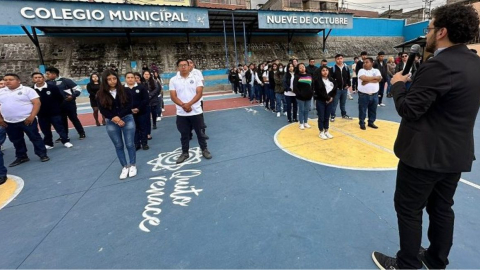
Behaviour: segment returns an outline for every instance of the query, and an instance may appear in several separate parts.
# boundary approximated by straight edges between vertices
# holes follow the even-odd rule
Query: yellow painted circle
[[[8,179],[6,183],[0,185],[0,210],[4,207],[14,199],[21,191],[23,189],[24,183],[22,179],[16,176],[10,175],[8,175]]]
[[[375,123],[380,129],[374,129],[367,127],[367,131],[359,129],[358,119],[348,120],[337,118],[335,122],[331,122],[329,131],[335,138],[326,140],[319,138],[319,131],[317,123],[317,119],[310,119],[308,123],[311,125],[311,129],[300,130],[298,123],[293,123],[282,128],[275,135],[275,141],[278,147],[287,153],[310,162],[338,168],[357,170],[395,170],[398,164],[398,160],[393,151],[394,142],[398,133],[399,123],[382,120],[377,120]]]

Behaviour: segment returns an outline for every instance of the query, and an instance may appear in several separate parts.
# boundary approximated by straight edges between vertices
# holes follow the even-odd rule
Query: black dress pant
[[[181,135],[182,153],[188,153],[189,148],[190,134],[192,129],[195,130],[198,140],[198,142],[202,150],[207,149],[207,143],[205,138],[201,130],[202,130],[204,125],[203,122],[203,113],[198,115],[188,116],[177,116],[176,122],[178,131],[179,131]]]
[[[462,173],[442,173],[418,169],[411,167],[400,161],[398,167],[394,201],[397,214],[400,239],[400,250],[397,254],[397,262],[400,269],[418,269],[422,268],[422,263],[417,257],[421,243],[422,237],[422,216],[425,205],[429,218],[428,236],[430,243],[426,256],[426,260],[429,265],[435,269],[444,269],[448,264],[448,256],[453,242],[454,214],[452,207],[454,203],[453,198]]]
[[[77,113],[77,109],[75,101],[64,101],[61,106],[61,109],[62,123],[65,129],[68,138],[68,131],[69,133],[68,124],[68,120],[69,118],[77,131],[79,135],[85,134],[85,133],[84,129],[78,117]]]

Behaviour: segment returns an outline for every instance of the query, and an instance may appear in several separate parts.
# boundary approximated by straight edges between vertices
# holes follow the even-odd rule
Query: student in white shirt
[[[205,81],[202,73],[200,70],[196,69],[196,66],[192,59],[187,59],[189,71],[201,81],[203,87],[205,85]],[[203,118],[202,121],[203,125],[201,130],[203,138],[204,137],[207,141],[209,138],[206,134],[206,130],[207,126],[206,126],[203,113],[202,113],[201,117]],[[200,100],[200,105],[203,112],[203,91]],[[190,140],[193,138],[193,134],[191,130]],[[180,72],[177,72],[177,76],[179,73]]]
[[[200,104],[200,100],[203,93],[203,85],[202,80],[189,71],[189,62],[185,59],[181,59],[177,61],[178,74],[169,80],[169,87],[171,99],[176,105],[176,110],[177,118],[176,120],[177,128],[181,135],[182,153],[178,158],[176,162],[178,164],[182,163],[189,158],[189,143],[191,130],[194,129],[197,135],[198,141],[202,151],[202,154],[207,160],[212,158],[211,154],[207,148],[207,143],[206,139],[202,134],[202,130],[204,125],[203,120],[203,110]]]
[[[379,128],[374,123],[376,119],[376,112],[379,99],[378,100],[379,82],[383,79],[379,70],[373,68],[373,58],[367,57],[364,61],[363,68],[359,70],[358,75],[358,87],[359,101],[358,99],[359,107],[359,124],[361,129],[364,130],[366,129],[365,125],[365,121],[367,110],[368,108],[368,126],[375,129]]]

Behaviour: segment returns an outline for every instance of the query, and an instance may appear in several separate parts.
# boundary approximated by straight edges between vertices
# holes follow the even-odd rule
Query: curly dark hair
[[[434,20],[433,24],[435,28],[446,28],[447,30],[449,40],[454,44],[461,43],[467,43],[479,35],[479,18],[477,12],[473,6],[456,3],[458,4],[444,5],[434,10],[432,16]]]

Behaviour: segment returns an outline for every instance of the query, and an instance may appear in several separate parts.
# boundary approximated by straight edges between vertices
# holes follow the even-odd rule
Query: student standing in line
[[[97,73],[93,73],[90,77],[90,81],[87,85],[86,87],[89,94],[90,104],[93,110],[93,116],[95,120],[96,124],[96,126],[105,125],[105,118],[102,114],[102,123],[101,125],[98,119],[99,115],[98,105],[96,101],[96,94],[98,91],[100,87],[99,77]]]
[[[278,66],[278,70],[274,75],[275,89],[276,107],[277,117],[281,117],[282,108],[284,113],[286,113],[286,105],[284,93],[284,84],[283,84],[285,73],[283,64],[280,63]]]
[[[4,184],[8,180],[7,173],[7,169],[4,165],[4,160],[3,155],[4,157],[3,151],[0,150],[0,185]],[[6,128],[0,125],[0,146],[1,144],[2,146],[6,139]]]
[[[60,92],[57,86],[46,83],[44,75],[38,72],[32,73],[32,79],[34,83],[34,89],[39,96],[41,104],[40,109],[37,115],[39,126],[44,136],[43,140],[45,144],[46,149],[49,150],[54,148],[53,135],[52,136],[51,126],[53,126],[59,135],[62,143],[65,147],[69,148],[73,147],[62,123],[61,112],[61,105],[63,101],[63,97]]]
[[[293,63],[289,63],[287,66],[287,71],[284,78],[284,87],[285,91],[284,93],[286,101],[286,106],[288,122],[290,123],[294,122],[298,122],[297,117],[297,102],[296,95],[293,90],[294,88],[295,70]],[[292,112],[293,109],[293,114]]]
[[[322,139],[332,139],[333,137],[329,132],[329,119],[331,111],[334,98],[336,94],[337,89],[334,80],[330,76],[329,72],[329,68],[322,66],[320,69],[320,76],[316,76],[314,80],[313,86],[314,90],[314,97],[316,101],[316,107],[318,118],[318,127],[320,132],[319,137]]]
[[[0,125],[5,128],[10,141],[12,142],[15,148],[15,153],[16,159],[8,167],[13,167],[29,161],[27,154],[27,149],[24,138],[24,133],[28,136],[34,147],[35,154],[39,156],[43,163],[50,160],[47,154],[47,150],[43,141],[38,131],[37,121],[36,117],[40,109],[41,103],[38,95],[34,89],[22,85],[20,78],[17,74],[10,73],[4,76],[6,87],[0,89],[0,104],[1,108]]]
[[[135,133],[135,149],[138,150],[141,148],[144,150],[149,150],[148,142],[147,133],[149,123],[148,119],[150,115],[149,116],[147,108],[149,105],[149,97],[148,92],[143,86],[136,83],[135,80],[135,75],[131,72],[127,72],[125,75],[125,90],[130,92],[132,100],[132,112],[134,119],[136,128]]]
[[[389,57],[387,63],[388,80],[387,81],[387,98],[391,98],[393,97],[391,93],[391,80],[395,73],[396,65],[393,57]]]
[[[160,89],[160,92],[158,97],[159,101],[159,105],[157,111],[157,117],[156,121],[158,122],[161,121],[161,117],[163,116],[162,112],[165,111],[164,107],[164,103],[163,96],[164,98],[164,93],[163,89],[164,85],[163,81],[158,71],[154,71],[154,78],[155,82],[159,85]]]
[[[295,76],[293,84],[293,89],[296,95],[297,102],[298,106],[299,120],[299,127],[302,131],[306,128],[312,128],[308,123],[308,116],[310,108],[311,100],[313,96],[312,83],[312,76],[306,72],[306,68],[304,64],[300,63],[297,67],[299,72]]]
[[[46,69],[46,76],[48,79],[47,83],[52,84],[57,86],[64,97],[64,101],[62,104],[62,122],[68,136],[68,120],[69,118],[79,135],[79,139],[82,140],[86,138],[85,131],[79,119],[78,120],[77,108],[75,100],[81,93],[81,87],[71,80],[71,79],[60,77],[60,73],[58,69],[54,67],[50,67]],[[55,141],[60,143],[61,139],[60,138]]]
[[[137,174],[136,161],[136,153],[134,141],[135,133],[135,124],[132,112],[132,102],[130,92],[124,89],[116,72],[109,70],[105,70],[102,75],[102,80],[100,88],[97,94],[97,99],[100,111],[106,118],[106,127],[107,133],[115,147],[117,156],[123,168],[119,177],[121,180],[129,177],[133,177]],[[127,163],[124,148],[124,141],[129,157],[129,163]]]
[[[157,129],[156,123],[157,113],[157,106],[159,106],[158,97],[160,90],[159,85],[154,81],[153,77],[150,72],[151,71],[144,71],[142,75],[142,81],[143,85],[147,90],[148,88],[149,98],[149,104],[151,117],[151,121],[150,118],[150,114],[149,117],[149,127],[147,131],[148,137],[148,139],[151,139],[151,130],[153,125],[153,129]]]

